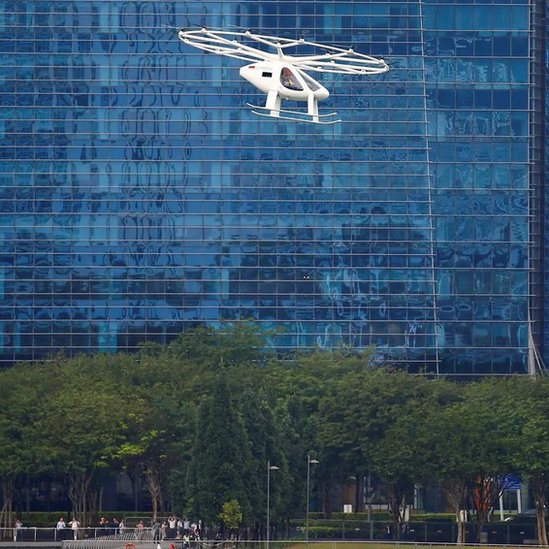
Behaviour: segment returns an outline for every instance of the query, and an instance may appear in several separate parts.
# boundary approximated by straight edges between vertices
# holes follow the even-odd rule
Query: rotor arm
[[[385,65],[384,60],[365,55],[347,51],[342,51],[340,52],[332,53],[328,52],[320,55],[302,56],[298,56],[294,57],[294,64],[298,64],[301,62],[317,61],[336,59],[351,63],[358,61],[364,63],[370,63],[374,65]]]
[[[237,40],[236,37],[231,40],[226,39],[219,36],[219,40],[224,42],[224,43],[233,47],[238,46],[238,50],[245,50],[256,55],[256,59],[261,60],[275,55],[262,51],[247,45],[242,42]],[[264,36],[254,35],[249,31],[242,33],[231,33],[234,35],[241,34],[245,37],[253,37],[253,40],[257,42],[275,48],[279,46],[276,42],[267,40]],[[214,33],[208,32],[208,35],[215,40],[218,34],[224,34],[222,33]]]
[[[295,63],[295,65],[302,69],[302,70],[338,74],[355,74],[359,75],[370,74],[381,74],[389,70],[388,66],[385,64],[374,67],[365,65],[345,64],[337,63],[333,61],[322,61],[320,62],[313,62]]]
[[[217,46],[209,45],[203,45],[201,46],[195,45],[197,48],[207,52],[212,53],[250,62],[257,62],[258,58],[252,55],[248,55],[244,52],[240,52]]]
[[[295,47],[304,44],[304,41],[302,40],[294,40],[292,41],[288,41],[287,43],[281,44],[279,43],[276,45],[282,49],[283,49],[291,47]]]
[[[384,60],[361,54],[356,53],[351,50],[344,50],[334,53],[329,52],[321,55],[311,56],[297,57],[293,59],[293,64],[304,69],[320,72],[325,72],[349,74],[379,74],[387,71],[388,67]]]
[[[241,52],[224,47],[212,44],[205,44],[193,43],[192,45],[198,49],[211,53],[213,53],[230,57],[246,61],[250,61],[253,62],[258,61],[258,57],[253,55],[247,54],[245,52]],[[187,42],[186,39],[182,41]]]
[[[260,61],[277,57],[271,53],[262,51],[256,48],[247,45],[237,40],[235,35],[246,35],[246,33],[213,32],[206,29],[188,31],[181,29],[178,34],[179,38],[184,42],[192,46],[205,51],[247,61]],[[231,39],[225,38],[224,34],[234,37]],[[270,44],[263,42],[271,46],[275,48],[274,44]]]
[[[389,68],[383,60],[364,54],[358,53],[351,49],[345,49],[334,46],[326,46],[315,42],[307,41],[302,38],[298,40],[272,36],[258,35],[249,31],[243,32],[211,31],[206,28],[192,30],[181,29],[178,34],[179,38],[184,42],[201,50],[250,62],[259,61],[281,60],[305,70],[329,73],[352,74],[360,75],[369,74],[378,74],[386,72]],[[323,53],[308,55],[294,55],[284,54],[285,49],[298,46],[311,47],[322,51]],[[277,52],[271,52],[249,45],[255,43],[260,44]]]

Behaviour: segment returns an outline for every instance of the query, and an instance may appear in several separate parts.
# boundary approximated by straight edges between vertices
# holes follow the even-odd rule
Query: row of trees
[[[26,478],[56,477],[66,484],[73,509],[85,526],[97,510],[98,494],[108,475],[123,470],[132,479],[145,478],[154,513],[171,510],[200,518],[207,524],[222,524],[228,507],[234,506],[250,536],[260,537],[266,518],[266,469],[268,460],[279,468],[272,476],[270,503],[273,522],[304,514],[307,455],[312,454],[319,462],[315,467],[315,489],[324,510],[330,513],[332,488],[353,476],[357,485],[356,511],[360,511],[364,499],[359,492],[364,477],[373,474],[384,479],[394,532],[397,537],[412,485],[436,482],[461,521],[463,509],[474,510],[479,536],[500,493],[505,476],[513,473],[529,484],[538,512],[538,542],[547,545],[544,512],[549,474],[549,381],[527,377],[493,378],[463,384],[371,366],[370,354],[345,349],[282,357],[269,353],[262,337],[252,326],[241,325],[219,332],[204,328],[186,332],[168,346],[145,344],[138,354],[95,355],[66,359],[61,356],[42,364],[23,364],[0,372],[0,481],[2,489],[2,519],[6,527],[13,522],[13,494]],[[466,540],[463,522],[458,522],[458,544]]]

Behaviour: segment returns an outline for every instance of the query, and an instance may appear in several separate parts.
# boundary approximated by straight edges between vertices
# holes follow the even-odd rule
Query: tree
[[[190,502],[192,512],[209,524],[214,523],[221,511],[221,503],[234,499],[240,501],[245,523],[249,520],[252,514],[248,491],[246,485],[250,476],[250,466],[251,456],[249,443],[242,418],[237,405],[230,392],[225,373],[221,371],[216,377],[212,390],[212,394],[204,399],[198,410],[198,419],[195,431],[195,441],[188,473],[188,490],[191,495]]]
[[[106,380],[102,375],[107,367],[105,355],[97,355],[91,358],[79,357],[50,366],[49,374],[56,376],[56,389],[44,397],[42,404],[42,414],[33,425],[33,438],[42,455],[48,455],[47,462],[51,468],[68,480],[69,494],[74,513],[80,517],[83,525],[89,524],[91,516],[97,507],[97,496],[92,484],[97,471],[111,466],[125,441],[129,426],[134,422],[139,421],[142,405],[133,394],[123,391],[123,386],[110,382],[113,374],[107,375]],[[110,357],[111,366],[114,360]]]
[[[194,377],[199,377],[200,371],[185,361],[172,354],[169,348],[149,344],[143,346],[132,369],[119,377],[119,383],[125,384],[139,399],[143,404],[140,423],[135,425],[136,431],[130,434],[118,457],[124,469],[134,477],[144,475],[145,485],[150,496],[154,520],[160,512],[166,510],[168,499],[179,491],[173,477],[181,478],[189,457],[189,448],[193,439],[192,429],[196,405],[195,400],[201,396],[193,393],[195,382]]]
[[[265,335],[255,323],[239,322],[237,323],[224,323],[218,330],[202,326],[184,332],[175,340],[169,346],[172,355],[191,364],[197,369],[206,372],[216,373],[218,369],[226,367],[252,365],[267,359],[270,354],[266,346]]]
[[[328,495],[330,485],[337,481],[345,481],[351,474],[357,478],[357,486],[355,511],[360,510],[361,499],[359,496],[360,478],[367,473],[367,462],[351,431],[342,428],[343,417],[350,418],[347,402],[359,402],[358,387],[369,374],[371,351],[358,352],[353,349],[342,348],[334,351],[321,351],[298,355],[294,367],[281,363],[266,375],[277,376],[273,384],[280,388],[286,400],[289,417],[293,419],[293,432],[298,434],[299,452],[294,449],[289,455],[291,471],[295,471],[297,479],[305,479],[306,474],[307,456],[312,450],[317,450],[320,463],[316,469],[318,477],[323,480],[323,506],[329,512],[332,506]],[[298,485],[300,496],[299,507],[304,510],[305,488],[302,480]]]
[[[43,379],[41,365],[22,364],[15,368],[0,371],[0,481],[2,504],[0,511],[0,528],[11,528],[14,522],[13,509],[13,500],[16,487],[23,477],[36,476],[45,471],[43,456],[37,450],[33,433],[33,426],[42,413],[41,408],[43,396],[50,389],[51,379]]]
[[[469,451],[474,453],[470,460],[475,463],[472,472],[472,481],[471,499],[475,513],[477,542],[481,541],[481,534],[502,491],[505,477],[513,469],[512,456],[512,449],[515,443],[515,427],[513,416],[508,413],[509,400],[508,380],[504,378],[498,379],[489,378],[464,386],[464,400],[460,407],[463,421],[468,422],[470,442]]]
[[[279,468],[271,495],[271,507],[274,514],[281,511],[280,507],[283,500],[280,495],[286,491],[282,488],[287,485],[287,467],[286,458],[282,451],[282,437],[270,407],[267,402],[265,394],[258,390],[246,389],[240,397],[243,422],[250,450],[249,477],[246,484],[251,511],[250,521],[254,522],[255,530],[254,534],[257,538],[260,523],[264,523],[265,517],[266,486],[265,479],[265,466],[269,460]]]
[[[545,546],[549,545],[547,537],[545,515],[549,485],[549,440],[547,436],[549,429],[549,380],[542,378],[512,378],[509,382],[507,414],[512,415],[511,420],[517,429],[516,443],[513,449],[512,461],[515,469],[523,479],[528,482],[529,490],[535,502],[538,544]]]
[[[423,483],[431,477],[430,456],[430,449],[425,443],[425,431],[423,427],[432,408],[437,406],[438,398],[435,383],[423,377],[410,375],[403,372],[386,371],[370,379],[369,392],[365,396],[370,402],[366,405],[370,413],[369,427],[370,437],[369,457],[373,471],[386,481],[388,489],[388,502],[393,524],[392,532],[394,539],[399,539],[404,527],[405,513],[415,483]]]
[[[378,450],[388,428],[395,423],[402,412],[402,407],[413,395],[415,378],[403,372],[363,367],[359,369],[350,370],[332,383],[329,391],[321,403],[319,421],[319,440],[322,445],[322,457],[329,455],[334,462],[339,462],[340,480],[345,480],[350,474],[355,477],[357,485],[355,501],[355,511],[360,511],[362,504],[359,489],[363,477],[376,468],[381,469],[383,465],[383,459]],[[401,501],[396,492],[397,484],[393,483],[393,517],[398,522],[400,504],[397,505],[397,500]]]
[[[234,499],[224,503],[221,511],[219,514],[219,518],[222,523],[222,527],[228,529],[228,534],[226,537],[230,539],[232,534],[236,534],[236,538],[238,538],[238,529],[242,521],[243,515],[238,500]]]
[[[457,543],[465,543],[465,509],[472,507],[475,511],[476,531],[476,540],[480,542],[482,531],[501,492],[505,476],[513,471],[512,449],[517,439],[515,420],[509,412],[513,406],[509,398],[509,379],[488,379],[464,385],[448,385],[447,404],[429,415],[429,423],[426,427],[426,443],[431,449],[432,475],[444,492],[455,512],[458,526]]]
[[[446,398],[426,411],[425,421],[421,429],[424,444],[430,449],[430,458],[432,478],[442,490],[446,497],[456,516],[458,545],[465,543],[466,527],[466,510],[468,506],[468,497],[473,484],[476,468],[476,444],[478,444],[478,428],[467,412],[471,410],[464,402],[463,387],[457,384],[438,381],[437,385],[444,387]]]

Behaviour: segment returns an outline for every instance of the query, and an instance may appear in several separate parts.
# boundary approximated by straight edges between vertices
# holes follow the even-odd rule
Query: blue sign
[[[517,490],[521,488],[521,480],[517,477],[515,477],[511,475],[506,475],[508,476],[505,476],[502,484],[503,490]]]

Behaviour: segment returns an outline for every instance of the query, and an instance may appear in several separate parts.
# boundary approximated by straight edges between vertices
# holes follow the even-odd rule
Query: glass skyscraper
[[[0,360],[5,364],[43,358],[62,349],[67,353],[134,350],[142,340],[165,342],[189,326],[251,320],[268,330],[271,344],[281,350],[348,345],[360,348],[375,346],[377,361],[416,371],[455,375],[528,373],[543,365],[545,330],[544,227],[546,47],[545,2],[534,0],[344,0],[224,0],[220,1],[8,0],[0,2],[0,215]],[[342,123],[326,126],[256,117],[245,103],[263,104],[266,98],[237,74],[242,62],[189,48],[177,38],[178,28],[214,28],[312,40],[385,58],[391,71],[377,76],[314,75],[332,92],[321,108],[339,113]]]

